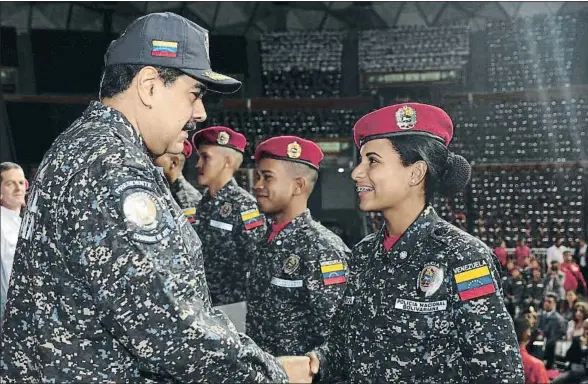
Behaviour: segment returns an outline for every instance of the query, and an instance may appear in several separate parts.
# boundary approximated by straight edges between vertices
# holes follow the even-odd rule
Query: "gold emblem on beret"
[[[220,131],[222,132],[219,132],[216,140],[218,144],[222,145],[226,145],[228,144],[230,139],[230,135],[226,132],[224,131]]]
[[[290,158],[296,159],[300,157],[302,152],[302,148],[297,142],[293,142],[287,145],[287,156]]]
[[[215,72],[211,72],[207,71],[202,74],[202,75],[207,77],[215,81],[223,81],[231,78],[229,78],[229,77]]]
[[[398,127],[402,130],[406,130],[414,128],[416,124],[417,120],[416,111],[411,107],[406,105],[401,108],[397,110],[396,114],[395,114]]]

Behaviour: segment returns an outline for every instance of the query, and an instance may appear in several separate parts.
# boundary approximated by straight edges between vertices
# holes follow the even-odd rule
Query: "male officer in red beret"
[[[339,237],[312,219],[307,202],[318,176],[319,164],[323,157],[321,149],[313,142],[294,136],[273,137],[260,144],[255,151],[256,169],[256,180],[254,188],[260,210],[270,218],[271,228],[259,249],[250,270],[247,286],[247,334],[266,351],[278,355],[301,354],[322,343],[330,327],[330,322],[342,298],[347,283],[347,261],[350,251]]]
[[[213,305],[223,305],[245,301],[245,276],[247,267],[256,248],[256,244],[260,242],[265,232],[265,218],[260,214],[254,197],[238,185],[233,176],[243,162],[243,154],[247,141],[243,135],[227,127],[217,126],[200,130],[194,134],[193,141],[199,155],[197,166],[199,184],[207,187],[203,197],[196,209],[195,228],[203,243],[204,262],[207,280]]]
[[[185,139],[183,130],[177,140],[183,144],[183,151],[180,152],[175,149],[168,149],[166,153],[158,157],[154,160],[154,164],[161,169],[169,183],[171,192],[176,202],[180,205],[189,221],[193,224],[196,207],[198,203],[202,198],[202,194],[191,184],[185,179],[182,172],[186,161],[191,155],[193,151],[192,145],[189,140]]]

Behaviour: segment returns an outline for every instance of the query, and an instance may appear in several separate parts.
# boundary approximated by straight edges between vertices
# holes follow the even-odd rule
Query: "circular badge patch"
[[[150,231],[156,228],[158,224],[158,204],[154,196],[146,192],[133,192],[126,197],[123,203],[123,211],[127,220],[143,230]]]
[[[283,268],[284,273],[289,274],[291,274],[297,271],[299,267],[300,263],[300,257],[296,255],[290,255],[286,260],[284,263]]]
[[[228,133],[223,131],[222,131],[218,133],[217,140],[216,140],[218,144],[223,145],[227,145],[229,142],[230,137]]]
[[[442,283],[443,279],[443,270],[435,265],[426,265],[421,271],[418,278],[418,282],[420,290],[425,293],[425,297],[431,296],[438,290]]]
[[[232,205],[229,203],[224,203],[222,207],[220,209],[220,215],[224,218],[228,217],[231,214],[232,210]]]

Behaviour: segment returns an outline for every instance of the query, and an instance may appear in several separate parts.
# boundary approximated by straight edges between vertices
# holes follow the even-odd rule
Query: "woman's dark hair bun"
[[[440,182],[440,192],[447,196],[451,196],[460,192],[466,187],[470,180],[471,176],[471,167],[467,160],[463,156],[454,154],[453,152],[448,152],[446,167]]]

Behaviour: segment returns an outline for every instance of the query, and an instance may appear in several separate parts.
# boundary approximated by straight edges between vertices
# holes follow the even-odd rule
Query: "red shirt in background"
[[[520,351],[524,368],[525,384],[548,384],[550,380],[547,375],[547,371],[543,362],[533,356],[529,354],[525,347],[520,346]]]
[[[524,259],[530,256],[530,249],[527,245],[520,247],[516,247],[515,251],[515,255],[516,261],[518,266],[523,267],[521,268],[525,267]]]
[[[495,255],[496,255],[500,262],[502,267],[504,268],[506,266],[507,258],[507,253],[506,249],[501,247],[498,247],[493,250]]]

